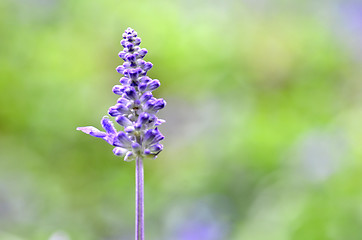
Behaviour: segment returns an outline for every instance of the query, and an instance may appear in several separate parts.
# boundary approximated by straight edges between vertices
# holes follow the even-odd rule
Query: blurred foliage
[[[161,80],[162,86],[155,93],[169,102],[162,115],[168,122],[161,128],[166,136],[165,149],[157,160],[145,162],[146,239],[199,240],[261,240],[265,239],[286,240],[361,240],[362,218],[362,147],[362,67],[362,3],[355,1],[249,1],[180,1],[130,1],[4,0],[0,4],[0,239],[100,240],[132,239],[134,223],[134,166],[115,157],[108,145],[74,130],[78,126],[91,125],[98,126],[101,118],[116,99],[110,90],[120,76],[113,69],[122,62],[117,55],[122,32],[129,26],[135,28],[149,52],[146,58],[154,64],[150,76]]]

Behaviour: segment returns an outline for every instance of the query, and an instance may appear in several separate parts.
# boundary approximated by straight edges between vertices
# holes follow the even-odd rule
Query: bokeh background
[[[278,0],[141,1],[31,0],[1,0],[0,5],[0,240],[125,240],[134,239],[134,163],[126,163],[112,154],[112,148],[104,142],[76,131],[76,127],[90,125],[100,127],[100,120],[117,98],[110,90],[120,77],[114,68],[123,62],[118,57],[122,32],[129,26],[135,29],[143,40],[141,46],[150,50],[146,58],[154,64],[149,77],[160,79],[162,84],[155,94],[166,99],[169,105],[159,114],[168,121],[160,130],[166,135],[165,148],[157,160],[145,161],[145,181],[146,239],[154,240],[362,240],[362,2],[357,0],[300,1]]]

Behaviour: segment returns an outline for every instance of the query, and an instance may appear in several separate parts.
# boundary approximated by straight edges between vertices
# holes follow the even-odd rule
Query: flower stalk
[[[135,173],[136,179],[136,207],[135,222],[136,220],[135,226],[136,224],[135,233],[135,239],[138,240],[144,240],[144,177],[143,164],[143,160],[141,157],[137,157],[136,160],[136,175]]]

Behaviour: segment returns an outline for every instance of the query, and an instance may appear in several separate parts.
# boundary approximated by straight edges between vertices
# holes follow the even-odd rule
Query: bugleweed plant
[[[162,151],[163,145],[158,143],[165,138],[156,127],[165,122],[165,121],[156,117],[156,113],[161,109],[165,107],[166,103],[163,99],[157,99],[153,97],[152,92],[160,86],[159,80],[150,78],[146,76],[148,71],[153,67],[152,63],[143,60],[148,50],[139,47],[141,40],[133,29],[129,28],[123,34],[123,39],[120,44],[125,48],[118,54],[125,62],[116,68],[117,72],[123,75],[120,81],[121,85],[114,85],[113,92],[121,97],[117,99],[117,104],[109,108],[108,114],[114,118],[117,123],[123,127],[123,131],[117,131],[112,122],[107,116],[102,117],[101,124],[105,131],[101,131],[94,127],[90,126],[76,128],[79,130],[94,137],[101,138],[114,147],[113,152],[116,156],[124,157],[124,161],[131,161],[135,160],[136,194],[136,205],[135,240],[144,240],[144,184],[143,159],[147,157],[156,158],[158,154]]]

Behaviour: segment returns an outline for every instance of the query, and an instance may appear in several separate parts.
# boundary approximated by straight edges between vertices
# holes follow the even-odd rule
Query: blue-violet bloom
[[[114,146],[113,153],[117,156],[124,157],[125,162],[135,160],[137,156],[143,158],[149,156],[155,158],[162,151],[163,145],[159,142],[165,138],[160,132],[157,127],[166,121],[159,119],[156,115],[158,111],[165,107],[166,102],[163,98],[157,99],[153,97],[152,92],[160,86],[160,81],[147,76],[147,73],[153,66],[151,62],[147,62],[143,59],[146,55],[148,51],[144,48],[139,47],[141,40],[133,29],[129,28],[123,34],[123,39],[120,43],[125,48],[118,54],[125,62],[116,68],[117,72],[123,75],[120,80],[120,85],[115,85],[112,90],[115,94],[120,96],[115,105],[109,108],[108,113],[110,116],[115,117],[115,121],[123,127],[123,131],[117,131],[112,122],[107,116],[102,117],[101,124],[105,131],[101,131],[96,128],[91,126],[83,127],[79,127],[76,129],[92,136],[103,139],[110,144]]]
[[[160,132],[157,127],[166,121],[156,117],[158,111],[165,107],[166,103],[162,98],[158,99],[152,96],[152,91],[157,89],[160,85],[159,80],[148,78],[147,73],[153,66],[151,62],[147,62],[143,59],[148,51],[144,48],[139,47],[141,40],[133,29],[129,28],[123,34],[123,39],[120,43],[125,48],[118,54],[125,62],[116,68],[117,72],[123,75],[120,79],[120,85],[115,85],[112,90],[115,94],[120,96],[115,105],[109,108],[108,113],[110,116],[115,117],[115,121],[123,127],[123,131],[117,131],[112,122],[107,116],[104,116],[101,121],[102,126],[105,131],[101,131],[94,127],[90,126],[76,128],[79,130],[94,137],[101,138],[114,147],[113,152],[116,156],[124,157],[124,161],[131,161],[136,160],[136,195],[135,240],[144,240],[144,187],[143,158],[149,156],[155,158],[162,151],[163,145],[159,142],[165,138]]]

